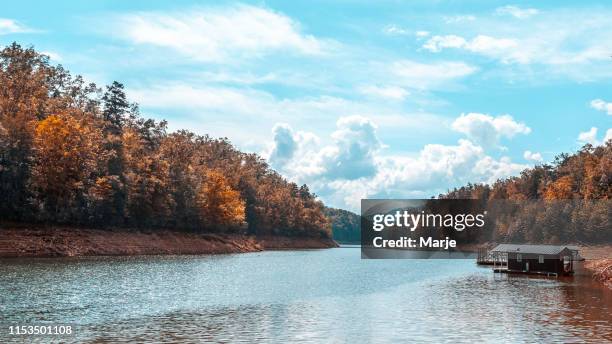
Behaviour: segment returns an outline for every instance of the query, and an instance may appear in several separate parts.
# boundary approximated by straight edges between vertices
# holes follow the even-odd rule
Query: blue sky
[[[599,144],[612,135],[612,100],[612,7],[593,2],[417,1],[306,1],[208,2],[184,1],[89,1],[33,2],[23,1],[4,4],[0,14],[0,46],[13,41],[36,47],[73,72],[101,85],[117,80],[125,84],[130,98],[140,103],[144,115],[169,121],[171,130],[186,128],[201,134],[228,138],[242,150],[261,153],[276,170],[295,182],[306,183],[329,205],[356,210],[361,197],[428,197],[468,182],[490,182],[538,163],[551,161],[557,153],[575,151],[585,142]]]

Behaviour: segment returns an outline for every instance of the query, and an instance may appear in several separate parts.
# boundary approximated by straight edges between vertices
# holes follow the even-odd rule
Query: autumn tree
[[[544,194],[544,199],[548,200],[563,199],[569,199],[573,198],[573,181],[571,176],[564,176],[551,183],[546,187]]]
[[[232,229],[236,229],[241,228],[244,224],[245,217],[244,212],[245,208],[244,201],[240,199],[240,193],[230,187],[224,175],[218,171],[211,170],[206,172],[200,186],[197,198],[197,202],[203,222],[211,228]]]
[[[173,215],[170,220],[177,226],[191,229],[198,228],[200,223],[200,211],[199,211],[196,198],[198,189],[199,177],[196,171],[197,167],[194,157],[196,154],[198,137],[195,134],[185,131],[170,134],[162,139],[159,150],[161,159],[168,163],[169,191],[174,201],[171,212]]]
[[[16,218],[26,216],[30,194],[27,186],[30,175],[30,158],[36,120],[43,119],[48,113],[46,107],[48,102],[51,76],[54,72],[46,56],[39,54],[31,48],[23,48],[14,42],[0,51],[0,124],[4,129],[3,144],[0,148],[0,212],[4,213]]]
[[[478,198],[486,201],[493,206],[500,200],[511,200],[511,207],[504,205],[510,213],[496,219],[496,234],[503,238],[517,242],[523,240],[552,243],[577,241],[599,243],[612,241],[612,233],[610,229],[612,209],[612,203],[608,200],[612,199],[612,139],[602,145],[594,146],[587,144],[574,154],[562,153],[555,158],[552,165],[545,164],[523,171],[519,176],[500,180],[489,186],[480,184],[457,188],[439,196],[441,198]]]
[[[330,236],[329,222],[323,212],[323,204],[304,186],[298,187],[270,168],[260,156],[239,151],[227,138],[217,139],[184,131],[167,134],[166,122],[142,117],[137,106],[129,101],[121,83],[115,82],[102,89],[78,76],[73,76],[61,66],[50,66],[48,57],[30,48],[23,48],[15,43],[0,50],[0,169],[0,220],[8,219],[25,221],[42,220],[49,223],[66,223],[96,226],[168,228],[214,232],[234,231],[247,228],[249,235]]]
[[[63,222],[80,217],[77,215],[86,213],[86,197],[88,185],[101,162],[105,162],[101,149],[102,139],[100,133],[93,130],[85,124],[80,123],[68,114],[49,116],[37,124],[35,131],[31,187],[37,197],[38,205],[52,218]]]
[[[135,129],[126,127],[122,136],[125,188],[127,196],[126,203],[126,216],[131,224],[139,226],[155,224],[159,225],[164,223],[169,215],[174,202],[169,191],[169,165],[167,161],[163,160],[158,151],[149,151],[144,144],[143,139]]]

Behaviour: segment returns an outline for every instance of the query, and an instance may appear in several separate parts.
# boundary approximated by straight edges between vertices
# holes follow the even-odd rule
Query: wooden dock
[[[480,265],[493,265],[500,264],[500,261],[495,262],[495,258],[487,248],[479,248],[478,251],[477,260],[477,264]]]
[[[554,272],[532,271],[510,270],[506,267],[498,268],[500,267],[492,269],[494,273],[520,274],[527,275],[536,275],[550,277],[556,277],[560,276],[558,274]]]

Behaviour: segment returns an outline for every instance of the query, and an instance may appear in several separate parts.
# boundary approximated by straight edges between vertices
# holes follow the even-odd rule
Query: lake
[[[192,256],[87,257],[47,259],[0,259],[0,342],[23,341],[24,337],[8,336],[9,325],[67,324],[73,327],[75,335],[52,338],[64,342],[178,342],[305,342],[348,343],[435,342],[612,342],[612,291],[604,289],[579,272],[573,279],[533,278],[493,274],[490,268],[476,266],[474,260],[361,260],[359,248],[338,248],[323,250],[289,251],[271,251],[236,255]],[[48,342],[50,337],[27,337],[29,341]]]

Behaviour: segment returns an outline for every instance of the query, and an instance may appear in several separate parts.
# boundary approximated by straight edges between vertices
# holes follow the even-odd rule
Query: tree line
[[[330,219],[333,235],[333,239],[339,243],[344,244],[359,244],[361,241],[361,217],[353,212],[341,209],[329,207],[325,207],[325,215]]]
[[[117,81],[103,88],[87,82],[80,76],[73,76],[60,65],[51,65],[48,57],[28,47],[14,43],[0,50],[0,219],[7,221],[36,222],[104,227],[140,227],[178,229],[191,231],[244,233],[262,235],[331,237],[330,225],[323,211],[325,207],[308,188],[288,181],[276,172],[258,155],[240,152],[226,138],[216,139],[184,130],[168,133],[166,122],[147,119],[141,116],[138,106],[127,99],[123,85]]]
[[[520,175],[497,181],[491,185],[481,184],[472,184],[451,190],[445,194],[440,194],[438,198],[465,199],[477,199],[483,201],[483,206],[493,210],[503,208],[504,214],[496,218],[495,228],[491,238],[499,242],[566,243],[570,242],[587,243],[612,243],[612,139],[600,146],[585,145],[578,152],[571,154],[564,153],[557,156],[552,164],[542,164],[523,171]]]

